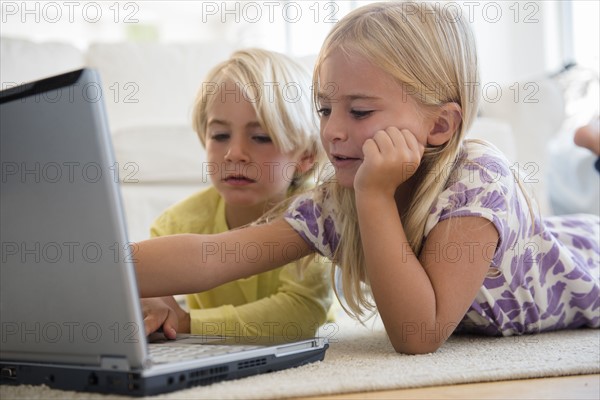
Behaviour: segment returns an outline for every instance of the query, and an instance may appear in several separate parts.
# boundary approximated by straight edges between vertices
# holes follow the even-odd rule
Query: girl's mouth
[[[362,162],[362,159],[357,157],[351,157],[340,155],[331,154],[331,161],[334,166],[338,168],[341,168],[353,166],[354,164],[358,162]]]

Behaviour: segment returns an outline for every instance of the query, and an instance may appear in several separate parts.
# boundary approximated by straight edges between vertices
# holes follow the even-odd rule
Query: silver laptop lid
[[[120,368],[140,368],[146,363],[146,343],[132,261],[136,254],[128,243],[117,175],[119,168],[114,159],[104,106],[99,76],[94,70],[84,69],[0,92],[1,212],[1,255],[0,284],[1,358],[10,360],[60,362]]]

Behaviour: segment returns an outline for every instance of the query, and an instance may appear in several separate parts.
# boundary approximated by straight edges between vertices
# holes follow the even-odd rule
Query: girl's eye
[[[351,110],[350,112],[355,118],[359,119],[364,118],[370,115],[373,111],[371,110],[361,111],[363,110]]]
[[[331,109],[326,107],[322,107],[316,111],[321,117],[326,117],[330,115],[331,113]]]

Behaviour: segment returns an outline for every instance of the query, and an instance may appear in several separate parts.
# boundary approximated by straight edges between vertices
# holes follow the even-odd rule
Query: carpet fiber
[[[178,399],[278,398],[322,395],[379,390],[433,386],[438,385],[600,373],[600,330],[585,329],[506,338],[491,338],[464,336],[453,336],[443,347],[433,354],[415,356],[401,355],[394,352],[380,323],[371,324],[368,328],[359,325],[343,315],[335,324],[328,324],[321,329],[321,335],[329,338],[330,344],[324,361],[288,370],[169,393],[155,398]],[[0,389],[0,399],[34,398],[79,399],[98,399],[107,397],[98,394],[67,392],[32,386],[11,387],[3,385]]]

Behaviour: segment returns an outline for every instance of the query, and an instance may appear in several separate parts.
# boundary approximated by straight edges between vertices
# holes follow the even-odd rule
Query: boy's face
[[[433,126],[433,122],[426,118],[414,99],[410,96],[382,70],[361,57],[356,56],[348,57],[340,51],[335,51],[322,62],[320,73],[319,98],[320,129],[323,146],[335,169],[337,182],[343,187],[352,188],[355,175],[363,160],[362,146],[366,139],[372,138],[377,131],[392,127],[410,130],[421,144],[426,145],[428,133]]]
[[[206,149],[212,183],[223,197],[227,205],[245,207],[261,207],[268,203],[275,203],[284,199],[295,173],[299,157],[293,154],[284,154],[276,147],[269,134],[261,127],[251,102],[244,98],[243,92],[234,82],[228,81],[221,85],[212,104],[207,111]]]

